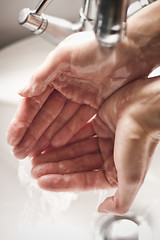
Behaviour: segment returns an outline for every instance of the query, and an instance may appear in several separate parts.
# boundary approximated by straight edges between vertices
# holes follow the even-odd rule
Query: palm
[[[95,116],[97,117],[91,121],[75,135],[70,144],[64,146],[59,148],[55,148],[50,146],[41,154],[33,157],[33,162],[32,176],[38,180],[40,187],[46,190],[53,191],[83,191],[99,189],[110,189],[119,186],[119,176],[117,175],[117,171],[114,160],[114,133],[109,129],[108,124],[103,121],[99,116]],[[125,211],[128,209],[128,205],[122,210]],[[116,212],[118,210],[112,209],[110,211]],[[106,115],[104,112],[102,114]],[[134,199],[130,199],[131,201]]]
[[[97,116],[87,123],[72,139],[68,145],[58,148],[50,146],[42,153],[33,157],[33,165],[32,174],[38,181],[41,188],[52,191],[73,191],[77,190],[82,191],[94,189],[104,189],[118,187],[115,195],[106,199],[99,207],[100,211],[107,212],[107,210],[115,213],[122,214],[128,210],[144,180],[152,155],[157,144],[153,136],[153,130],[156,135],[159,130],[159,99],[159,78],[155,78],[152,82],[151,79],[141,80],[129,84],[120,90],[107,100],[103,104],[98,112]]]
[[[34,157],[33,162],[34,168],[32,172],[33,176],[42,180],[44,175],[47,175],[50,180],[51,185],[47,185],[46,189],[54,191],[54,182],[56,188],[62,191],[75,190],[87,190],[113,187],[117,186],[117,174],[113,158],[114,137],[107,125],[103,123],[101,119],[97,115],[95,119],[94,119],[83,128],[79,132],[72,140],[70,144],[63,147],[58,148],[58,149],[51,146],[46,149],[43,156],[43,154]],[[58,177],[60,182],[54,181]],[[63,182],[59,177],[63,178]],[[68,173],[71,178],[68,178]],[[56,174],[60,174],[59,176]]]
[[[29,88],[25,89],[20,93],[24,96],[33,96],[41,94],[48,85],[52,86],[64,95],[68,99],[81,104],[87,104],[97,109],[105,99],[115,91],[128,82],[139,77],[146,75],[152,70],[145,61],[140,60],[137,50],[127,36],[115,49],[105,49],[100,47],[97,42],[93,33],[94,32],[82,32],[80,33],[71,35],[49,54],[45,61],[35,73],[31,80]]]

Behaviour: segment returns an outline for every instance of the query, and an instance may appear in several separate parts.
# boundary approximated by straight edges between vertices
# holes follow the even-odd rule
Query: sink
[[[6,133],[8,125],[16,109],[19,98],[17,91],[29,78],[36,68],[54,47],[42,39],[34,36],[23,40],[1,50],[0,53],[0,114],[1,118],[0,135],[0,191],[1,195],[0,200],[0,239],[5,240],[32,240],[36,239],[41,240],[47,239],[48,240],[54,239],[61,240],[67,239],[74,240],[102,240],[95,234],[99,225],[99,219],[108,221],[113,215],[105,215],[97,213],[97,206],[103,198],[112,193],[109,191],[92,191],[78,194],[66,193],[59,194],[46,192],[39,189],[35,182],[27,175],[28,173],[25,168],[29,168],[29,159],[19,162],[11,153],[11,149],[6,142]],[[160,144],[156,150],[150,168],[144,183],[133,204],[130,211],[135,217],[141,217],[145,222],[149,232],[144,238],[145,228],[140,240],[160,240],[160,226],[159,222],[160,216],[160,176],[159,172],[160,166],[159,154],[160,150]],[[156,75],[160,74],[160,69],[156,69],[152,75]],[[58,204],[54,213],[55,204]],[[60,203],[62,207],[60,212]]]

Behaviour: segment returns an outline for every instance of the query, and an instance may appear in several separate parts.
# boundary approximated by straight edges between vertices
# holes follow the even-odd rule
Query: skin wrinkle
[[[103,171],[104,170],[106,170],[106,174],[105,175],[106,179],[111,185],[115,186],[115,183],[117,186],[117,178],[116,180],[115,175],[117,174],[111,174],[107,175],[108,172],[106,167],[105,169],[103,167]],[[102,151],[100,141],[101,140],[102,142],[103,138],[102,137],[102,141],[100,138],[98,138],[98,143],[99,149],[101,149],[101,157],[102,157],[104,163],[104,167],[106,165],[105,162],[106,164],[106,159],[107,159],[105,155],[103,153],[103,149]],[[94,120],[94,124],[92,124],[94,130],[96,133],[95,122]],[[113,173],[113,167],[114,169],[114,171],[116,171],[115,169],[115,165],[114,167],[112,165],[111,170],[112,168],[112,173]],[[106,125],[107,124],[103,122],[103,125],[104,123],[106,127],[107,127]],[[111,139],[113,138],[108,138],[108,140]],[[109,167],[108,163],[107,166]],[[96,123],[97,125],[97,120]],[[111,141],[113,141],[112,139]],[[105,138],[104,139],[105,141]]]
[[[23,137],[23,133],[24,135],[26,131],[25,127],[26,129],[26,125],[28,127],[30,123],[29,124],[26,120],[26,123],[23,119],[23,121],[16,121],[14,118],[12,122],[11,122],[13,130],[15,127],[17,131],[16,134],[15,134],[11,137],[7,139],[8,143],[13,146],[16,146],[21,140],[21,139],[20,135]],[[23,128],[23,132],[22,130]],[[20,134],[19,133],[20,131]]]
[[[148,82],[139,92],[137,96],[136,102],[137,101],[136,103],[134,99],[135,98],[134,94],[131,89],[130,92],[128,99],[125,95],[124,98],[126,98],[125,104],[120,107],[125,108],[126,108],[126,110],[129,114],[129,110],[131,116],[135,121],[139,123],[139,126],[141,126],[146,134],[147,135],[153,139],[153,136],[156,131],[159,131],[159,127],[156,130],[156,126],[159,126],[159,122],[160,111],[157,111],[156,109],[160,102],[159,95],[159,88],[157,88],[158,85],[157,78],[153,78],[152,82],[149,82],[149,79],[146,79]],[[148,122],[149,117],[146,113],[148,112],[153,116],[154,120],[154,126]],[[135,85],[137,89],[140,81],[138,79],[138,81],[133,84]],[[140,118],[145,113],[145,118]],[[128,109],[127,105],[130,105],[130,109]],[[136,115],[134,109],[136,108],[137,109],[136,113]],[[144,113],[142,114],[141,112],[143,108]],[[158,113],[156,117],[154,112]],[[157,84],[154,84],[156,80]],[[157,120],[157,125],[156,122],[156,118]],[[141,83],[143,83],[142,80]],[[119,105],[118,101],[117,102]]]
[[[75,132],[77,132],[85,125],[88,120],[90,120],[93,115],[95,115],[95,109],[88,107],[90,106],[83,105],[78,113],[76,114],[75,118],[73,117],[65,126],[65,127],[61,129],[60,133],[56,134],[54,137],[54,145],[55,147],[66,144],[66,143],[71,141],[72,137],[73,137]],[[80,121],[80,115],[82,116],[83,114],[83,118],[81,122]],[[65,141],[63,138],[65,135]],[[76,117],[77,121],[75,121],[75,119]],[[52,146],[53,144],[53,139],[52,141]]]
[[[145,127],[145,122],[144,120],[144,124],[139,121],[139,125],[140,127],[141,125],[141,127],[148,138],[150,138],[152,142],[156,143],[157,145],[159,141],[160,140],[156,138],[157,135],[153,130],[151,131]],[[138,120],[137,121],[136,119],[134,120],[138,122]]]
[[[48,140],[51,140],[53,135],[60,130],[64,123],[66,124],[70,121],[71,117],[69,115],[69,118],[64,117],[64,115],[66,111],[66,104],[68,108],[68,106],[69,106],[67,102],[66,102],[60,114],[61,115],[58,115],[54,122],[51,124],[43,136],[46,135],[47,135]],[[80,110],[80,106],[76,105],[75,107],[76,107],[74,110],[75,110],[74,114],[75,114]],[[53,130],[55,129],[55,126],[57,126],[56,128],[56,132],[54,134]],[[73,113],[73,108],[72,109],[71,116]],[[68,114],[69,109],[67,108],[68,109],[67,114]],[[57,122],[58,126],[56,125]],[[70,103],[73,104],[75,103]],[[48,135],[49,133],[49,137]]]
[[[82,103],[89,105],[91,101],[93,102],[92,105],[93,108],[97,109],[103,101],[103,98],[102,98],[100,93],[99,92],[97,97],[96,94],[97,96],[97,89],[96,91],[97,85],[93,85],[92,82],[89,85],[86,80],[81,78],[76,77],[70,76],[68,76],[68,73],[64,72],[54,81],[54,87],[58,90],[63,94],[65,94],[67,91],[68,97],[68,98],[72,100],[81,104]],[[91,99],[92,100],[87,101],[87,97],[90,94],[90,96],[95,95],[95,97],[91,97]],[[81,100],[77,100],[77,92],[79,92],[79,99]],[[73,91],[74,88],[75,90],[75,97],[72,96],[74,96]],[[86,97],[86,92],[87,94],[87,96]],[[96,99],[96,100],[93,99],[97,98]],[[71,93],[68,92],[70,91]]]
[[[60,173],[62,174],[73,173],[80,172],[84,172],[89,170],[91,170],[87,168],[90,168],[90,163],[87,167],[86,165],[82,158],[83,156],[81,157],[79,157],[75,159],[74,158],[74,162],[76,162],[78,166],[78,170],[76,171],[75,169],[74,171],[70,168],[67,169],[69,170],[66,170],[65,165],[66,161],[70,162],[70,159],[65,160],[62,162],[63,161],[58,162],[61,163],[62,168]],[[98,156],[98,151],[96,151],[89,153],[87,156],[88,160],[87,158],[86,161],[90,161],[92,168],[92,170],[96,170],[97,168],[99,169],[102,164],[102,158]],[[93,159],[96,158],[96,162],[98,157],[99,161],[95,163],[94,162],[95,159]],[[92,160],[91,162],[91,158],[93,155],[93,154],[97,155],[93,157],[95,158],[92,158]]]
[[[89,146],[89,152],[92,153],[96,152],[98,150],[97,145],[97,139],[95,138],[91,138],[93,139],[86,139],[85,141],[81,141],[81,140],[77,142],[73,143],[67,145],[66,148],[63,148],[63,152],[59,152],[59,149],[60,151],[62,147],[56,150],[57,149],[53,149],[53,152],[55,152],[56,156],[56,159],[67,160],[68,158],[68,153],[69,155],[67,148],[71,145],[75,146],[74,147],[74,153],[76,150],[77,157],[83,156],[82,153],[81,149],[83,148],[83,154],[85,155],[87,153],[85,149],[87,146],[87,152]],[[41,163],[40,158],[42,157],[39,155],[37,156],[35,156],[32,161],[33,166],[34,166],[39,163]],[[45,162],[50,162],[55,161],[55,159],[53,160],[52,154],[52,150],[51,153],[50,151],[45,159]],[[70,159],[74,159],[74,155],[71,155],[70,153],[69,157]],[[47,157],[50,156],[49,158]]]
[[[48,135],[44,133],[43,135],[44,136],[40,138],[34,147],[30,154],[31,156],[35,156],[37,154],[41,152],[50,145],[50,140],[51,140],[49,136]]]
[[[60,77],[61,73],[66,71],[70,71],[70,64],[68,62],[68,58],[67,60],[63,62],[61,60],[58,65],[59,66],[55,69],[54,73],[52,70],[49,74],[48,72],[46,77],[46,73],[46,72],[43,73],[41,69],[41,66],[37,69],[33,75],[33,76],[30,81],[32,86],[32,92],[34,92],[34,89],[39,86],[43,89],[42,92],[46,89],[42,88],[42,86],[47,86],[48,84],[53,88],[54,86],[53,81]],[[52,59],[55,54],[55,50],[51,52],[50,52],[47,57],[44,63],[44,64],[49,65],[50,65],[50,62],[52,62]],[[57,48],[57,53],[59,50],[59,54],[56,55],[56,59],[57,57],[57,56],[61,55],[59,45]],[[39,81],[39,77],[41,79],[44,74],[45,76],[43,79],[43,82]],[[40,72],[41,74],[38,73]]]
[[[75,114],[79,111],[81,107],[76,104],[72,102],[66,102],[62,110],[61,111],[60,116],[59,114],[53,123],[51,123],[51,124],[46,131],[43,136],[45,136],[45,134],[48,139],[49,142],[51,140],[54,134],[55,135],[63,126],[63,124],[67,124],[70,120],[72,116],[73,112],[73,105],[74,107],[74,114]],[[70,108],[69,110],[68,107],[71,107],[72,109],[72,111],[69,116],[68,116]],[[56,127],[56,131],[54,132],[55,127]],[[66,119],[66,115],[67,113],[67,117]],[[66,110],[67,108],[67,112]]]
[[[92,74],[94,66],[93,65],[89,66],[87,65],[87,69],[86,69],[86,65],[85,68],[85,73],[83,78],[83,74],[82,76],[81,72],[83,72],[84,70],[84,68],[81,67],[76,65],[76,71],[74,71],[80,73],[80,77],[81,75],[81,79],[79,76],[78,81],[78,83],[79,85],[83,83],[84,84],[84,88],[87,89],[89,88],[89,91],[95,92],[95,90],[90,90],[95,88],[97,92],[97,85],[98,87],[99,85],[98,90],[100,97],[101,95],[103,96],[102,92],[101,88],[102,90],[106,84],[106,83],[102,83],[104,82],[98,77],[96,79],[96,77],[93,78],[93,72]],[[99,69],[97,69],[97,64],[96,62],[96,66],[95,66],[97,70],[98,74],[97,75],[102,71],[104,72],[104,70],[106,67],[106,63],[102,62],[102,65],[98,64],[98,66],[100,65]],[[91,83],[84,78],[87,75],[85,74],[91,75],[91,79],[93,79]],[[110,79],[108,71],[109,67],[107,69],[106,77],[104,78],[107,78],[107,82]],[[112,61],[109,61],[109,65],[110,65]],[[107,83],[107,87],[108,85],[107,89],[108,87],[109,89],[108,82]],[[94,78],[97,80],[95,81],[94,82]],[[104,69],[103,65],[105,65],[105,67]],[[77,74],[75,73],[74,75],[76,76]],[[111,57],[108,59],[111,60]],[[113,52],[111,53],[113,53],[112,55],[115,53]],[[88,69],[88,72],[87,74],[87,70]],[[109,85],[111,85],[110,83]],[[88,79],[88,76],[87,77]]]
[[[7,139],[8,143],[14,146],[18,144],[22,139],[22,138],[26,132],[36,114],[36,112],[33,107],[33,103],[36,99],[38,102],[38,98],[40,98],[41,104],[43,104],[48,96],[52,91],[53,90],[48,87],[46,90],[46,92],[37,97],[34,98],[34,101],[29,99],[28,97],[22,99],[18,106],[18,110],[13,119],[16,123],[12,122],[10,125],[9,130],[8,128]],[[27,118],[27,114],[30,113],[29,118]],[[41,109],[41,105],[37,105],[36,103],[36,106],[39,106]],[[23,124],[23,128],[19,128],[18,125],[22,127]],[[12,135],[12,137],[9,136]],[[10,135],[9,133],[10,131]]]
[[[99,149],[101,149],[101,156],[103,160],[103,164],[104,162],[102,170],[104,171],[105,176],[107,180],[110,184],[111,186],[115,186],[115,183],[117,186],[117,178],[115,173],[114,175],[114,170],[116,173],[116,169],[114,164],[114,160],[111,162],[110,162],[107,160],[111,157],[108,158],[103,150],[103,148],[101,148],[100,140],[102,144],[103,139],[99,138],[98,141]],[[110,170],[111,168],[111,170],[110,174],[108,174]],[[113,141],[112,139],[109,140]],[[104,140],[105,142],[105,139]],[[113,154],[113,151],[112,152]]]
[[[19,154],[18,155],[24,154],[23,155],[28,153],[28,152],[34,145],[37,140],[37,139],[32,132],[29,132],[30,139],[32,139],[32,144],[30,144],[30,140],[25,142],[26,143],[22,145],[24,146],[20,146],[21,144],[21,142],[19,143],[19,147],[15,146],[13,150],[13,151],[15,155]]]
[[[130,39],[130,43],[133,47],[134,48],[136,49],[135,53],[137,58],[139,59],[142,64],[144,62],[147,66],[148,64],[148,69],[152,69],[153,67],[151,64],[150,65],[147,59],[147,58],[144,57],[144,54],[142,50],[141,49],[142,46],[139,45],[138,47],[138,45],[131,37]],[[147,76],[150,72],[147,72],[149,73],[146,73]],[[142,38],[144,37],[143,35]],[[128,41],[127,38],[126,40]]]
[[[46,112],[46,108],[47,107],[41,109],[41,120],[40,118],[41,123],[44,123],[45,121],[45,125],[41,126],[41,129],[38,133],[37,129],[38,125],[37,124],[37,119],[35,119],[33,120],[33,124],[28,127],[28,130],[24,137],[18,145],[13,150],[15,155],[20,157],[21,158],[22,158],[28,154],[34,147],[38,139],[39,140],[43,131],[43,133],[44,133],[46,129],[55,118],[56,118],[64,104],[64,102],[67,100],[63,97],[64,98],[61,98],[61,94],[55,95],[57,94],[56,92],[50,96],[50,100],[51,101],[47,102],[47,105],[50,105],[52,100],[58,100],[59,106],[61,107],[57,110],[59,111],[54,113],[57,114],[52,116],[52,114],[47,110]],[[23,153],[24,147],[25,148],[24,155]],[[44,105],[46,106],[46,104]],[[50,115],[47,115],[48,114]]]
[[[115,131],[115,126],[113,126],[113,121],[111,122],[108,120],[109,116],[107,115],[108,116],[103,116],[103,112],[102,114],[103,111],[100,110],[98,113],[98,116],[99,118],[103,123],[107,129],[108,131],[109,129],[110,134],[111,132],[112,138],[115,134],[114,131],[115,133],[114,129]]]

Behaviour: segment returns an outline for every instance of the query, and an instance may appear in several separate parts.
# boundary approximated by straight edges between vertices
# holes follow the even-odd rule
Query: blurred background
[[[31,33],[26,29],[22,27],[18,24],[18,17],[19,13],[22,8],[29,8],[33,11],[40,1],[41,0],[16,0],[12,1],[8,0],[0,0],[0,49],[16,41],[31,35]],[[71,21],[76,22],[78,18],[79,14],[79,10],[82,5],[83,1],[84,0],[53,0],[53,1],[50,5],[46,10],[45,13],[55,16],[64,18]]]

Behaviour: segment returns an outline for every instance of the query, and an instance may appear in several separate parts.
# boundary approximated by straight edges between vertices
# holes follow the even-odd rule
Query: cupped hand
[[[128,211],[133,201],[145,178],[151,159],[152,155],[159,140],[160,124],[160,77],[149,79],[143,79],[132,82],[119,90],[108,99],[104,103],[98,112],[97,116],[87,123],[85,127],[80,130],[73,138],[70,144],[58,148],[50,147],[38,155],[33,157],[33,166],[32,173],[33,177],[37,179],[41,188],[51,191],[83,191],[97,189],[117,188],[115,195],[104,200],[99,207],[99,212],[111,212],[117,214],[123,214]]]

